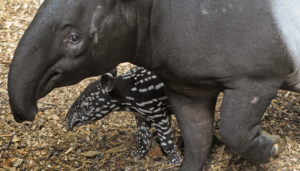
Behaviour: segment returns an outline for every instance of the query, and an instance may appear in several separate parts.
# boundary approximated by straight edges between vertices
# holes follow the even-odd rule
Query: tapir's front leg
[[[221,110],[220,131],[223,141],[235,152],[241,155],[245,158],[253,162],[267,162],[271,156],[280,153],[280,148],[279,144],[274,145],[275,139],[270,137],[265,134],[260,133],[260,124],[262,116],[272,100],[276,96],[278,84],[271,82],[273,81],[258,82],[253,80],[248,82],[242,81],[236,85],[240,85],[234,89],[225,89]]]
[[[144,120],[138,117],[136,117],[137,128],[138,140],[138,148],[131,154],[135,157],[139,159],[145,156],[148,152],[151,145],[151,139],[150,141],[151,136],[150,131],[151,127],[151,123]]]
[[[166,88],[166,92],[173,111],[174,111],[178,123],[180,128],[184,143],[184,158],[181,166],[179,171],[199,171],[202,169],[203,165],[206,160],[208,153],[212,144],[213,135],[213,131],[212,127],[213,123],[213,112],[214,112],[217,95],[217,93],[213,93],[210,95],[197,95],[197,98],[191,98],[187,95],[183,95],[174,91],[170,90]],[[191,92],[192,97],[195,93]]]

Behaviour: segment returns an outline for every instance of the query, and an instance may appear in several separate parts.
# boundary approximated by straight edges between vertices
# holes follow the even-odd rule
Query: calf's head
[[[120,102],[112,97],[111,97],[110,93],[115,87],[115,82],[114,77],[111,73],[107,73],[86,87],[85,89],[72,105],[67,114],[66,119],[66,127],[68,130],[72,130],[74,126],[78,126],[89,123],[93,122],[100,119],[108,114],[113,111],[120,109],[118,102]]]
[[[54,88],[73,84],[85,78],[105,73],[121,62],[127,61],[127,58],[133,54],[135,34],[134,33],[134,22],[129,21],[135,17],[129,17],[130,11],[126,8],[125,1],[120,0],[45,0],[32,22],[21,39],[16,50],[10,69],[8,80],[9,99],[12,112],[16,121],[18,122],[34,120],[37,109],[37,100],[44,96]]]

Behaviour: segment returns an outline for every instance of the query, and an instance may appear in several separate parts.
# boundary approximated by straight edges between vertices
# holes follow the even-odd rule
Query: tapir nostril
[[[16,115],[13,115],[15,121],[19,123],[21,123],[25,121],[25,120],[20,118],[19,116],[15,114]]]

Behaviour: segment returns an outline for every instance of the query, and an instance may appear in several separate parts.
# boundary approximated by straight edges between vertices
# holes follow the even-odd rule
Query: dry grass
[[[161,154],[158,144],[154,143],[151,151],[145,159],[140,160],[136,160],[131,157],[130,153],[136,146],[135,133],[136,129],[134,115],[124,112],[116,112],[97,122],[95,124],[87,125],[77,128],[72,132],[67,132],[65,128],[64,121],[65,116],[68,109],[74,100],[84,88],[88,84],[96,78],[89,78],[76,85],[57,89],[52,92],[40,101],[38,105],[40,109],[36,119],[33,123],[29,123],[18,124],[13,120],[8,103],[7,88],[7,75],[12,56],[17,44],[25,29],[30,22],[42,0],[0,0],[0,100],[0,170],[120,170],[178,170],[177,166],[165,164],[165,159]],[[267,132],[281,136],[281,142],[284,146],[284,151],[278,158],[273,158],[271,162],[266,164],[254,165],[233,154],[221,143],[214,144],[210,154],[205,170],[300,170],[300,96],[296,93],[281,91],[278,96],[272,103],[267,111],[263,120],[263,127]],[[178,137],[178,127],[174,121],[174,136]],[[129,65],[122,65],[119,69],[119,71],[128,69]],[[219,111],[217,106],[217,117]]]

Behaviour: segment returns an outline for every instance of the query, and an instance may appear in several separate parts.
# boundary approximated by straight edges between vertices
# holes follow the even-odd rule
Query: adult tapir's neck
[[[135,30],[136,38],[135,42],[136,42],[135,46],[136,45],[134,53],[128,60],[130,62],[135,64],[139,66],[143,66],[147,65],[147,63],[151,62],[150,39],[150,31],[152,3],[153,0],[147,0],[139,1],[141,0],[136,0],[134,5],[135,5],[135,11],[131,11],[131,12],[135,12],[136,17],[135,15],[136,26]]]
[[[139,63],[142,58],[144,63],[148,56],[144,56],[149,52],[149,37],[150,39],[149,32],[151,16],[152,4],[152,0],[142,0],[144,1],[136,0],[117,0],[113,1],[107,1],[109,7],[108,9],[106,3],[105,9],[111,10],[110,14],[113,22],[117,27],[122,26],[122,30],[113,30],[114,28],[112,25],[112,32],[122,32],[127,35],[123,37],[119,37],[119,42],[121,38],[123,43],[123,48],[115,49],[121,52],[122,56],[122,61],[117,62],[126,62]],[[99,46],[103,46],[100,43]]]

